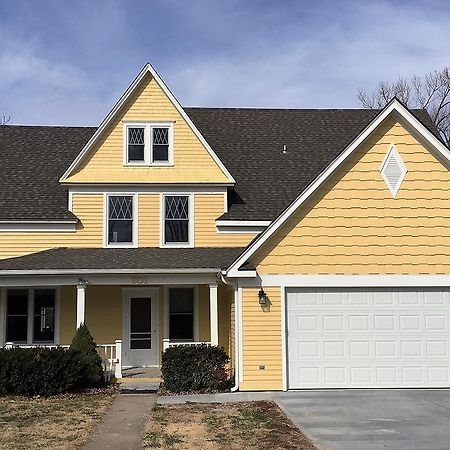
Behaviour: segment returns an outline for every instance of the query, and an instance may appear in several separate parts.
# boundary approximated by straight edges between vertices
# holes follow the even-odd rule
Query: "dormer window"
[[[138,123],[134,124],[128,123],[125,126],[125,133],[126,139],[124,153],[124,164],[128,166],[161,166],[173,164],[173,123]]]

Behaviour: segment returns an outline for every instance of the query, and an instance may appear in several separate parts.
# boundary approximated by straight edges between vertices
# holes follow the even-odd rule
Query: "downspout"
[[[225,271],[221,271],[219,274],[222,282],[227,285],[231,286],[234,291],[234,301],[235,309],[234,313],[235,329],[235,383],[230,392],[236,392],[239,388],[239,369],[240,363],[239,356],[239,327],[238,323],[239,317],[239,307],[240,309],[239,300],[238,289],[237,284],[232,282],[228,280],[224,277]]]

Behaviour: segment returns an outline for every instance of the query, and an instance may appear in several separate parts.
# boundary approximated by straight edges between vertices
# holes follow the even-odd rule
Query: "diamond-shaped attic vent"
[[[394,145],[392,144],[381,166],[380,171],[393,197],[395,197],[406,174],[407,170],[401,158]]]

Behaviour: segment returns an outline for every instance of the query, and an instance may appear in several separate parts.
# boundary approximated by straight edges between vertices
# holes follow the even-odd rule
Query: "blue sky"
[[[444,0],[410,1],[232,0],[148,0],[144,1],[84,0],[60,1],[52,0],[0,0],[0,115],[12,115],[11,124],[98,125],[146,61],[150,61],[184,106],[218,106],[319,108],[358,107],[357,88],[373,89],[380,79],[392,80],[401,75],[421,74],[450,64],[450,2]]]

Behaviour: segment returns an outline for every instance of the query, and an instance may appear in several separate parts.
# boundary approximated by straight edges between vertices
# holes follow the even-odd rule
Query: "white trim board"
[[[48,222],[50,223],[40,222],[19,222],[1,223],[0,221],[0,231],[3,232],[65,232],[75,232],[76,230],[77,222],[66,222],[56,223]]]
[[[406,108],[396,99],[393,99],[346,148],[297,198],[273,221],[265,231],[260,234],[257,238],[229,267],[226,272],[228,277],[240,277],[249,275],[238,271],[239,267],[243,264],[260,249],[279,228],[297,211],[299,207],[309,199],[338,169],[358,148],[371,133],[392,113],[397,113],[425,139],[446,161],[450,162],[450,150],[435,136]]]
[[[326,288],[345,287],[349,288],[356,287],[377,287],[381,288],[392,287],[446,287],[450,286],[450,275],[420,275],[262,275],[253,279],[239,279],[239,287],[262,286],[272,286],[308,288]]]
[[[81,151],[60,179],[60,182],[65,181],[78,167],[85,158],[104,132],[126,102],[134,92],[147,74],[150,74],[172,103],[176,109],[202,144],[228,180],[230,182],[234,184],[235,180],[215,153],[200,132],[186,113],[181,105],[150,63],[147,63],[102,122],[94,134]]]

